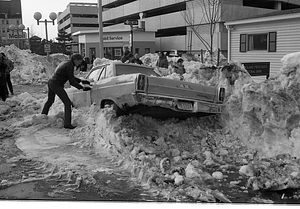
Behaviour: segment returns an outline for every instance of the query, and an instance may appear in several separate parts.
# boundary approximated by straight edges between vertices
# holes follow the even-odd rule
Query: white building
[[[278,11],[267,14],[245,19],[227,22],[225,24],[229,31],[228,36],[229,41],[228,46],[228,59],[232,61],[238,61],[246,64],[249,69],[253,74],[257,74],[264,73],[267,69],[268,65],[270,70],[270,76],[273,76],[277,74],[282,66],[281,59],[283,56],[289,53],[300,51],[300,9]]]

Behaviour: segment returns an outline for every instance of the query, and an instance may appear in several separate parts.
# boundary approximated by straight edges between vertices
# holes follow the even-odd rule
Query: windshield
[[[86,79],[90,80],[91,82],[96,81],[98,81],[100,74],[105,66],[106,65],[101,65],[103,66],[98,66],[94,67],[86,77]]]

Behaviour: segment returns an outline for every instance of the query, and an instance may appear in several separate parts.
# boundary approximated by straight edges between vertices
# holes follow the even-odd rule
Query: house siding
[[[255,23],[239,25],[233,25],[234,29],[231,33],[230,43],[231,42],[230,48],[231,52],[231,61],[248,62],[270,62],[270,76],[276,76],[279,72],[282,66],[281,60],[284,55],[295,52],[300,51],[300,18],[294,18],[296,19],[291,19],[268,22]],[[240,41],[240,34],[268,33],[269,32],[277,32],[277,47],[276,52],[260,51],[253,51],[241,52],[239,51]]]

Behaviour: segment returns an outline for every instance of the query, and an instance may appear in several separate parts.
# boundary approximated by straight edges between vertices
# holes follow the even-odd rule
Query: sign
[[[8,39],[26,39],[26,33],[16,34],[18,33],[11,33],[13,34],[9,33],[8,35]]]
[[[49,44],[44,44],[44,49],[45,53],[50,53],[51,51],[51,45]]]
[[[121,36],[107,36],[103,37],[103,40],[106,41],[122,41],[123,39],[123,37]]]
[[[251,76],[264,76],[264,74],[267,78],[268,79],[270,75],[270,62],[254,62],[252,63],[242,63],[247,71],[248,71]]]
[[[125,20],[124,23],[126,25],[138,25],[138,20]]]

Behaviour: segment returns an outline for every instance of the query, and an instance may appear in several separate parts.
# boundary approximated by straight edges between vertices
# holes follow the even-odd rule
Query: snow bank
[[[212,69],[209,55],[205,55],[206,64],[199,62],[187,55],[183,56],[186,72],[183,76],[183,80],[195,83],[208,85],[225,87],[227,99],[225,112],[222,116],[225,127],[242,140],[252,149],[256,150],[262,156],[274,156],[281,153],[289,153],[295,156],[300,156],[296,151],[300,145],[298,141],[300,133],[299,128],[300,112],[299,114],[300,98],[298,91],[300,84],[300,52],[296,52],[284,56],[281,61],[283,65],[280,75],[273,79],[267,80],[261,83],[255,83],[245,68],[240,63],[236,62],[226,65],[221,69]],[[46,82],[48,78],[52,73],[54,69],[62,60],[68,58],[64,55],[58,54],[54,54],[50,56],[49,60],[45,57],[33,54],[25,50],[20,50],[13,45],[0,48],[5,52],[10,59],[14,60],[15,64],[15,68],[12,73],[14,83],[24,84],[25,83],[41,83]],[[165,77],[171,79],[180,79],[180,76],[172,72],[171,64],[177,61],[178,57],[168,57],[170,65],[169,69],[159,68],[154,69]],[[158,54],[146,54],[140,58],[147,65],[154,66],[158,58]],[[112,62],[110,60],[97,58],[93,63],[95,66]]]
[[[49,56],[48,60],[46,56],[41,56],[33,53],[29,50],[21,50],[14,45],[9,45],[11,46],[0,47],[0,51],[5,53],[8,58],[14,61],[14,69],[11,73],[12,84],[38,84],[47,82],[48,78],[53,72],[57,65],[63,60],[68,59],[68,56],[63,54],[53,54]]]
[[[283,66],[279,75],[275,78],[267,80],[261,83],[255,83],[242,64],[237,62],[231,63],[220,69],[212,70],[208,63],[204,64],[191,60],[183,61],[188,72],[183,76],[186,81],[226,87],[226,95],[227,97],[225,111],[220,121],[218,117],[192,118],[182,121],[174,119],[162,122],[138,115],[132,115],[116,118],[111,110],[101,110],[97,107],[93,106],[87,109],[73,109],[73,122],[80,127],[70,132],[72,136],[81,139],[81,146],[92,146],[96,150],[105,145],[110,151],[123,159],[122,164],[133,172],[143,184],[152,188],[160,188],[161,193],[176,198],[177,188],[161,189],[164,181],[173,182],[179,185],[184,182],[190,185],[199,185],[206,179],[213,178],[211,173],[204,171],[204,167],[211,167],[218,171],[222,171],[231,165],[244,164],[248,155],[254,155],[247,160],[258,162],[259,158],[267,157],[271,158],[286,153],[293,157],[300,157],[299,151],[300,145],[300,97],[299,93],[300,85],[300,67],[299,62],[300,52],[285,55],[282,59]],[[12,118],[17,111],[25,118],[14,125],[18,128],[26,128],[26,131],[36,131],[38,127],[62,127],[63,115],[63,105],[60,100],[56,100],[47,118],[32,115],[39,114],[45,99],[35,99],[25,94],[18,97],[9,98],[5,104],[0,103],[3,117]],[[11,46],[3,49],[8,53],[8,57],[17,60],[17,66],[11,75],[16,83],[29,83],[42,82],[41,75],[46,77],[60,61],[61,57],[54,59],[50,62],[39,56],[31,54],[27,51],[18,51]],[[192,195],[195,201],[205,197],[199,194],[205,193],[206,201],[215,201],[221,194],[200,186],[188,187],[184,190],[187,195]],[[157,54],[148,54],[141,58],[145,64],[152,66],[157,61]],[[166,158],[170,159],[170,165],[165,175],[160,170],[160,162]],[[178,75],[169,73],[171,69],[157,69],[167,77],[171,79],[178,79]],[[258,179],[250,178],[248,187],[254,189],[260,189]],[[290,173],[282,175],[298,176],[295,169],[287,169]],[[263,167],[250,167],[254,171],[269,168],[267,164]],[[186,171],[194,173],[188,178],[181,173]],[[97,59],[96,63],[105,63],[110,61]],[[266,174],[266,179],[272,174]]]
[[[299,63],[300,52],[285,55],[282,59],[283,66],[280,73],[276,78],[267,80],[259,84],[248,80],[246,83],[241,76],[235,82],[230,95],[226,104],[226,111],[223,116],[224,120],[231,132],[244,141],[250,149],[255,150],[260,157],[273,157],[279,154],[288,153],[295,157],[300,157],[299,149],[300,147],[299,129],[300,113],[299,109],[300,105],[300,97],[299,93],[300,83],[300,67]]]

